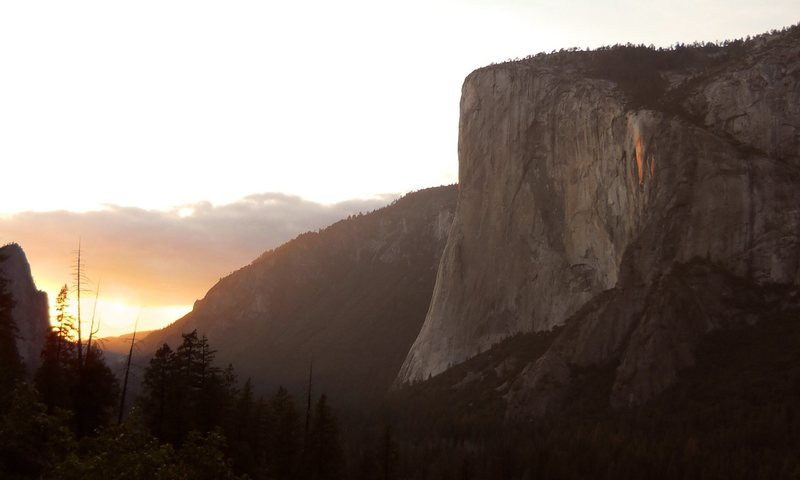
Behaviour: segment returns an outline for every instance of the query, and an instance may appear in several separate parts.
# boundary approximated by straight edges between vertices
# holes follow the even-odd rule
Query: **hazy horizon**
[[[140,328],[148,330],[160,328],[188,313],[194,301],[199,299],[221,278],[255,260],[259,255],[288,241],[302,233],[326,227],[347,216],[371,211],[384,206],[398,196],[386,195],[325,205],[278,193],[253,194],[230,204],[216,205],[204,202],[163,211],[109,205],[103,210],[84,212],[24,212],[0,218],[0,237],[21,245],[27,256],[38,288],[48,293],[52,315],[55,298],[62,284],[72,285],[72,269],[79,240],[91,290],[96,290],[99,283],[98,317],[101,322],[101,336],[113,336],[129,332],[138,316]],[[62,233],[80,231],[80,237]],[[95,297],[82,300],[91,306]]]
[[[611,2],[413,1],[394,6],[351,0],[335,4],[313,1],[275,5],[252,2],[222,5],[181,1],[117,5],[96,1],[3,4],[0,8],[0,60],[11,75],[0,76],[0,154],[8,181],[0,193],[0,243],[19,242],[28,254],[37,284],[54,299],[59,285],[68,283],[72,252],[82,238],[90,276],[100,282],[107,336],[129,331],[141,307],[149,329],[172,322],[222,276],[303,231],[319,228],[351,213],[375,208],[406,192],[457,181],[458,106],[463,78],[475,68],[512,58],[568,47],[590,48],[628,42],[668,46],[677,42],[714,41],[754,35],[795,23],[800,15],[796,2],[685,1],[657,4],[619,0]],[[150,257],[146,265],[136,265],[143,254]]]

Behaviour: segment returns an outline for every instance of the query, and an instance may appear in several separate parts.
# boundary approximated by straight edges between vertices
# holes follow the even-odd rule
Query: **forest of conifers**
[[[165,344],[155,353],[145,370],[141,394],[127,406],[118,381],[104,361],[97,343],[77,341],[76,322],[65,312],[66,288],[59,299],[56,326],[48,336],[37,371],[26,373],[15,344],[16,327],[11,312],[15,301],[6,291],[6,281],[0,277],[0,438],[0,478],[111,479],[342,478],[344,462],[337,424],[324,393],[300,410],[291,394],[281,387],[270,398],[256,397],[250,381],[239,382],[232,366],[222,369],[215,365],[215,353],[205,337],[193,332],[186,333],[174,350]]]
[[[210,342],[195,332],[185,333],[179,346],[163,345],[147,363],[141,393],[126,406],[124,419],[119,423],[120,386],[96,345],[78,347],[66,325],[51,332],[37,372],[25,372],[14,346],[14,325],[9,312],[14,300],[6,293],[0,296],[0,366],[0,478],[113,479],[192,479],[241,478],[264,479],[358,479],[709,478],[790,478],[800,473],[800,349],[800,328],[791,313],[750,327],[712,334],[699,349],[697,367],[684,371],[678,384],[654,402],[639,408],[611,411],[606,402],[614,366],[583,372],[560,413],[530,422],[507,422],[486,384],[454,389],[453,380],[489,358],[523,350],[534,356],[545,349],[554,335],[542,334],[515,336],[476,358],[430,380],[390,394],[382,404],[334,411],[325,395],[291,394],[282,388],[265,398],[256,394],[258,387],[236,377],[233,367],[219,368]]]

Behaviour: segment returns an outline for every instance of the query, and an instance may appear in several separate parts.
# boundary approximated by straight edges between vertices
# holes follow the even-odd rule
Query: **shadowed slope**
[[[457,191],[454,185],[423,190],[406,196],[389,206],[371,213],[348,218],[318,232],[306,233],[278,248],[264,254],[251,264],[220,280],[186,316],[163,330],[151,333],[143,343],[142,353],[148,354],[164,342],[175,344],[181,333],[195,329],[208,336],[221,362],[232,362],[242,377],[251,376],[260,388],[271,389],[281,384],[295,391],[304,391],[310,363],[314,362],[314,391],[330,393],[337,402],[359,402],[382,397],[398,370],[425,317],[433,288],[437,267],[454,211]]]

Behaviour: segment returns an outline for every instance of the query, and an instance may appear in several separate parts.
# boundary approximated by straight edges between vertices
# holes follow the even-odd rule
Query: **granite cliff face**
[[[47,293],[37,290],[33,279],[30,267],[24,252],[18,244],[9,244],[0,248],[0,274],[8,280],[8,287],[15,301],[15,305],[12,314],[18,330],[17,348],[29,374],[38,367],[40,355],[49,327],[49,311]]]
[[[505,396],[512,416],[538,415],[556,408],[576,368],[617,364],[611,404],[624,405],[644,402],[670,385],[679,369],[693,363],[692,347],[705,332],[737,322],[756,322],[761,313],[795,303],[800,282],[800,32],[795,29],[728,48],[701,48],[686,52],[661,52],[631,49],[557,54],[479,69],[466,79],[462,94],[459,144],[460,186],[458,205],[426,320],[398,375],[398,383],[424,379],[477,354],[513,333],[545,330],[567,324],[547,353],[524,369]],[[616,61],[631,73],[615,78],[606,67]],[[640,71],[626,61],[634,54],[642,66]]]
[[[438,263],[453,217],[457,192],[455,185],[428,189],[410,194],[379,210],[340,221],[318,232],[306,233],[276,249],[266,253],[249,265],[220,280],[203,298],[195,303],[193,311],[164,330],[152,332],[144,341],[142,351],[146,356],[165,341],[174,347],[180,340],[180,334],[195,329],[207,335],[222,365],[232,362],[241,378],[252,377],[255,384],[269,393],[280,384],[297,393],[305,391],[310,364],[313,360],[314,392],[326,392],[339,404],[357,404],[380,399],[386,393],[423,322],[430,300]]]

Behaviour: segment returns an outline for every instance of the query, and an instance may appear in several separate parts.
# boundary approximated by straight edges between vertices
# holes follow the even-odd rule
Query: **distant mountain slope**
[[[131,332],[123,335],[108,337],[98,338],[97,341],[106,354],[113,354],[127,356],[130,348],[130,343],[132,336]],[[138,331],[136,334],[136,340],[137,344],[146,338],[153,330],[148,331]]]
[[[364,401],[380,397],[386,392],[419,330],[428,308],[439,260],[453,216],[457,193],[456,185],[417,191],[378,211],[342,220],[319,232],[306,233],[276,249],[266,253],[249,265],[220,280],[186,316],[163,330],[151,333],[143,342],[142,353],[149,353],[165,342],[175,346],[181,333],[195,329],[207,335],[221,362],[232,362],[242,377],[250,376],[260,387],[270,389],[280,384],[303,392],[312,360],[315,391],[332,394],[339,403]]]
[[[23,250],[18,244],[13,243],[0,247],[0,274],[6,277],[9,282],[8,287],[15,301],[13,315],[18,331],[17,348],[29,374],[37,368],[39,363],[39,358],[49,326],[49,310],[47,294],[37,289],[32,276],[30,266]]]

